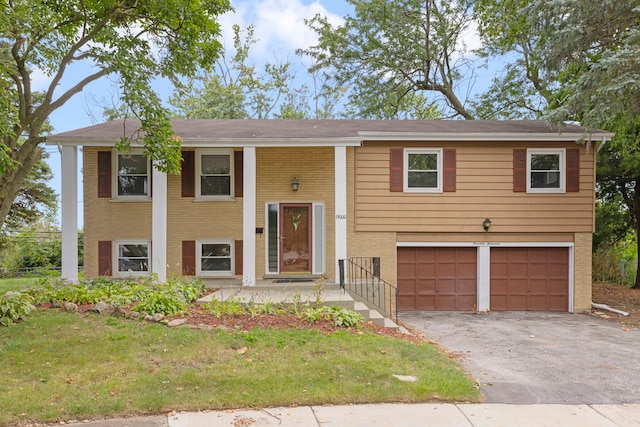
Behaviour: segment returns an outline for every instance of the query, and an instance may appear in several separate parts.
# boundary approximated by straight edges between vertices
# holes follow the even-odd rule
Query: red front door
[[[280,204],[280,273],[310,273],[312,268],[311,263],[311,228],[312,204],[305,204],[294,203],[290,204]]]

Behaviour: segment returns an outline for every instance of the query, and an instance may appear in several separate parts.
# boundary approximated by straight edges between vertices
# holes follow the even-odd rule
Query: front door
[[[311,262],[312,258],[311,254],[312,204],[291,203],[293,204],[280,204],[280,273],[310,273],[312,268]]]

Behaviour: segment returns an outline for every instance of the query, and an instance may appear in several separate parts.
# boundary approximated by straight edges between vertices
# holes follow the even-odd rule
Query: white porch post
[[[159,171],[154,167],[152,170],[152,217],[151,272],[156,274],[159,283],[166,282],[167,274],[167,177],[166,173]]]
[[[339,274],[339,260],[347,258],[347,170],[346,147],[334,147],[334,154],[335,204],[335,283],[339,283],[340,279]]]
[[[61,209],[62,245],[62,269],[61,273],[64,280],[74,283],[78,283],[78,198],[77,183],[78,165],[77,146],[63,145],[60,150],[61,154],[61,200],[62,204]]]
[[[256,239],[255,235],[256,219],[256,185],[257,181],[256,176],[256,147],[245,147],[243,157],[243,271],[242,286],[251,286],[255,285],[256,277]]]
[[[490,308],[490,246],[478,246],[477,251],[478,278],[477,297],[477,310],[480,312],[487,312]]]

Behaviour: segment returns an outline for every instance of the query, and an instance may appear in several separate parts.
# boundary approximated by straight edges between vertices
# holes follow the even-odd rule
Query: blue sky
[[[258,41],[252,51],[251,60],[259,64],[267,61],[276,62],[286,60],[303,71],[306,65],[294,53],[297,48],[305,48],[314,44],[317,40],[314,33],[304,25],[304,19],[313,17],[317,13],[327,16],[331,22],[339,24],[344,16],[352,12],[352,8],[345,0],[230,0],[235,11],[221,16],[220,20],[223,30],[223,42],[227,47],[232,45],[232,24],[239,24],[243,29],[252,23],[255,27],[255,35]],[[114,86],[109,79],[105,78],[90,85],[54,113],[50,119],[56,133],[85,127],[101,122],[102,106],[110,103],[112,98],[117,98]],[[56,147],[46,147],[50,155],[49,161],[55,176],[51,185],[60,195],[60,155]],[[70,87],[80,77],[91,71],[87,64],[79,64],[69,69],[67,77],[61,83],[60,88]],[[164,99],[168,99],[171,89],[165,82],[157,82],[156,89]],[[466,41],[468,47],[478,47],[477,38],[471,29]],[[47,82],[46,76],[40,76],[34,80],[34,88],[44,89]],[[83,226],[82,212],[80,208],[79,217],[79,227]],[[82,198],[82,192],[80,187],[78,194]]]

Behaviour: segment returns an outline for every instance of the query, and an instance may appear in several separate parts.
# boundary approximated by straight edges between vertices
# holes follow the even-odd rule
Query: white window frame
[[[538,149],[527,149],[527,193],[566,193],[566,149],[540,148]],[[533,155],[558,155],[559,159],[559,188],[538,188],[532,187],[531,176],[532,176],[531,163]]]
[[[234,200],[234,190],[235,186],[234,177],[235,173],[234,168],[234,149],[222,149],[210,148],[208,149],[197,149],[196,152],[195,168],[196,192],[196,199],[209,201],[222,200]],[[203,155],[229,155],[230,173],[230,188],[229,195],[201,195],[202,159]]]
[[[409,193],[442,193],[443,162],[443,149],[439,148],[404,148],[403,165],[403,182],[404,192]],[[437,154],[437,168],[435,171],[437,174],[437,183],[436,187],[409,187],[409,156],[412,154]]]
[[[115,267],[113,273],[115,277],[147,276],[151,275],[151,241],[147,240],[120,240],[114,241],[113,248],[113,258]],[[119,250],[121,245],[147,245],[147,271],[133,271],[129,270],[123,271],[120,270],[120,252]]]
[[[233,277],[235,274],[235,242],[231,239],[202,239],[196,241],[196,273],[198,276],[209,277]],[[229,257],[231,262],[230,263],[230,271],[202,271],[202,248],[203,244],[228,244],[230,251]]]
[[[113,173],[112,174],[112,186],[114,193],[114,199],[133,201],[147,201],[151,200],[151,164],[150,159],[146,156],[147,164],[147,195],[119,195],[119,162],[120,156],[137,155],[143,155],[143,151],[140,149],[133,149],[128,153],[123,153],[113,150],[112,161],[113,165],[112,166]]]

